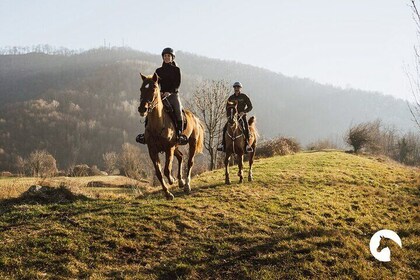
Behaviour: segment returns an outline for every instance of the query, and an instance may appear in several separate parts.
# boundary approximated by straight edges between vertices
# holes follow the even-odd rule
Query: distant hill
[[[339,152],[319,152],[257,160],[254,166],[254,183],[237,184],[236,167],[231,172],[232,185],[224,185],[223,169],[205,173],[192,179],[192,194],[186,195],[177,187],[173,187],[174,201],[166,201],[160,190],[143,198],[135,198],[136,194],[113,198],[106,195],[108,191],[85,187],[81,182],[76,189],[77,193],[96,195],[90,200],[74,198],[67,203],[59,203],[56,197],[39,195],[31,199],[27,197],[0,200],[0,279],[7,279],[191,279],[420,279],[419,236],[420,232],[419,195],[420,174],[417,170],[399,165],[387,160],[357,156]],[[369,239],[380,229],[392,229],[402,238],[403,248],[390,241],[391,263],[381,263],[372,256],[369,249]],[[13,185],[15,179],[2,179],[2,184],[8,181]]]
[[[104,152],[120,149],[123,142],[134,142],[135,135],[141,130],[137,111],[140,81],[137,73],[151,74],[161,63],[160,56],[124,48],[106,49],[102,48],[71,55],[51,55],[39,53],[31,53],[19,55],[0,55],[0,150],[0,169],[10,169],[15,155],[25,156],[35,149],[46,149],[56,157],[61,169],[80,162],[95,164],[101,164],[101,156]],[[244,84],[244,92],[250,96],[255,107],[251,114],[257,116],[259,131],[266,138],[282,135],[294,137],[304,144],[323,138],[330,138],[341,143],[343,133],[354,123],[380,118],[387,124],[394,125],[404,132],[414,127],[406,103],[390,96],[350,89],[342,89],[317,83],[308,79],[292,78],[260,68],[235,62],[212,59],[178,51],[177,61],[182,70],[183,78],[181,89],[182,98],[187,98],[203,79],[223,79],[229,82],[240,81]]]

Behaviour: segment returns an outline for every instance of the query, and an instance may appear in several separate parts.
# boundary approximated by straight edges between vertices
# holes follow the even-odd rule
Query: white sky
[[[159,54],[164,47],[170,46],[175,49],[210,57],[236,61],[261,67],[290,76],[307,77],[319,82],[344,87],[351,87],[380,92],[408,100],[411,96],[403,65],[413,63],[413,47],[416,41],[416,31],[408,0],[249,0],[215,0],[211,1],[189,0],[107,0],[77,0],[71,1],[37,0],[0,0],[0,46],[47,44],[75,49],[87,49],[102,46],[105,40],[113,46],[121,46],[123,42],[134,49]]]

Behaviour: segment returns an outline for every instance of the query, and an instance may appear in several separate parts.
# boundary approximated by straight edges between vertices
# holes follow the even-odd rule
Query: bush
[[[78,177],[91,176],[91,169],[88,165],[84,164],[80,164],[73,167],[70,173],[70,175],[74,177]]]
[[[373,152],[379,149],[378,144],[379,146],[380,134],[380,121],[378,120],[373,122],[366,122],[358,124],[350,128],[345,137],[346,143],[353,147],[355,153],[360,152],[364,148],[369,148]]]
[[[0,177],[13,177],[13,174],[11,172],[7,171],[3,171],[1,172],[0,173]]]
[[[296,153],[300,151],[300,145],[296,140],[291,138],[280,137],[272,140],[265,141],[261,145],[257,147],[257,151],[256,156],[260,158],[263,157],[271,157],[277,155],[285,155],[292,154]]]
[[[58,171],[56,164],[56,161],[53,156],[46,151],[45,150],[41,151],[36,150],[29,155],[29,157],[26,162],[33,176],[37,177],[41,177],[54,176]]]
[[[338,146],[330,140],[328,139],[323,139],[311,143],[307,145],[307,149],[310,150],[317,150],[334,149],[338,149]]]
[[[114,170],[116,167],[118,161],[118,157],[116,153],[114,152],[108,152],[102,155],[105,167],[106,172],[109,174],[111,174]]]
[[[140,149],[136,146],[128,143],[123,144],[121,155],[119,155],[118,162],[120,169],[120,173],[128,177],[135,179],[140,179],[148,177],[148,170],[151,170],[151,167],[146,164],[149,162],[148,156],[142,153]]]
[[[100,170],[96,165],[93,165],[90,169],[90,176],[102,176],[103,174]]]
[[[420,135],[412,132],[408,132],[402,135],[398,133],[396,128],[383,126],[379,120],[372,122],[367,122],[359,124],[351,128],[346,135],[346,140],[349,145],[353,146],[355,152],[363,151],[371,154],[384,155],[395,160],[407,165],[411,165],[416,166],[420,165]]]

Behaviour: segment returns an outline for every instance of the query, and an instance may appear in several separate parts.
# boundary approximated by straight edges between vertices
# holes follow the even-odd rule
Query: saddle
[[[174,127],[176,127],[176,123],[177,121],[174,109],[173,108],[173,107],[167,99],[166,98],[163,102],[165,112],[169,115],[173,123]],[[186,115],[184,109],[182,109],[182,113],[184,121],[183,120],[183,125],[182,130],[185,130],[187,126],[187,120]]]

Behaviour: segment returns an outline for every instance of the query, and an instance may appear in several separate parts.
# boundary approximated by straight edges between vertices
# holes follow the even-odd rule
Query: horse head
[[[234,101],[228,101],[227,103],[226,110],[228,119],[228,123],[231,125],[235,123],[237,119],[238,112],[237,110],[237,106],[238,102],[236,100]]]
[[[144,75],[140,73],[143,82],[141,87],[140,90],[140,104],[138,108],[138,112],[141,114],[139,115],[143,117],[147,116],[147,113],[152,111],[153,109],[156,105],[158,101],[157,98],[159,93],[159,89],[158,82],[159,78],[157,74],[155,73],[151,76],[144,76]]]

